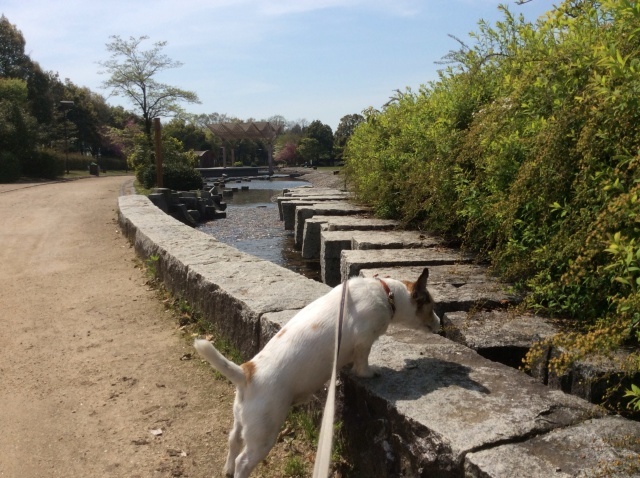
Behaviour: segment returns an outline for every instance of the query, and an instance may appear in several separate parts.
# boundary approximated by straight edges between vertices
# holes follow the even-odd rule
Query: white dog
[[[304,402],[325,384],[331,375],[334,352],[335,329],[338,318],[343,284],[304,308],[279,331],[253,359],[239,366],[225,358],[206,340],[196,340],[194,345],[199,354],[237,387],[233,410],[235,422],[229,436],[229,451],[224,471],[228,477],[247,478],[256,465],[265,458],[275,443],[291,405]],[[423,327],[437,333],[441,322],[433,310],[433,301],[427,289],[428,268],[424,270],[415,283],[397,281],[392,279],[353,278],[348,281],[348,300],[342,328],[342,339],[338,359],[338,368],[352,362],[355,375],[362,377],[372,377],[374,372],[367,361],[372,345],[392,322],[415,327]]]

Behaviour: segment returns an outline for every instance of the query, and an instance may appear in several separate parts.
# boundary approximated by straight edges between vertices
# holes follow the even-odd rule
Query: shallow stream
[[[218,240],[245,252],[277,264],[320,282],[319,262],[303,260],[301,254],[294,247],[293,231],[285,231],[283,222],[279,218],[279,212],[275,198],[282,194],[283,189],[309,185],[307,182],[287,179],[255,180],[249,181],[235,182],[227,182],[226,188],[236,187],[240,190],[233,193],[233,197],[224,198],[223,201],[227,203],[227,218],[208,222],[198,226],[199,230],[213,236]],[[241,190],[242,186],[249,187],[249,190]]]

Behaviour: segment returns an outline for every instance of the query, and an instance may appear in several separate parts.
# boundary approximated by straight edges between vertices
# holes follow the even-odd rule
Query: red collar
[[[391,307],[393,313],[395,316],[396,309],[393,292],[390,289],[387,283],[383,280],[377,277],[376,278],[381,284],[387,296],[388,301]]]

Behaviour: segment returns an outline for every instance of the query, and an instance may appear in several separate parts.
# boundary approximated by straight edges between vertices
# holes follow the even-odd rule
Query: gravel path
[[[185,337],[172,314],[166,311],[161,295],[150,287],[131,246],[121,234],[117,222],[117,198],[132,180],[109,176],[65,182],[0,186],[0,265],[0,307],[0,323],[0,477],[36,478],[41,477],[218,477],[227,451],[226,437],[231,421],[234,389],[225,381],[215,380],[208,366],[192,358],[191,336]],[[290,443],[280,443],[254,476],[272,477],[281,476],[286,455],[296,451]]]

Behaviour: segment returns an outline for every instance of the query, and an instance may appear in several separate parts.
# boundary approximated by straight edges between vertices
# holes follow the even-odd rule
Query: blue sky
[[[458,45],[448,34],[467,40],[469,32],[476,30],[479,18],[493,22],[503,17],[496,7],[503,4],[533,20],[560,2],[536,0],[519,7],[514,1],[470,0],[155,0],[0,0],[0,11],[22,32],[26,42],[26,53],[44,69],[58,72],[60,77],[107,97],[109,92],[99,87],[106,77],[100,74],[97,62],[109,58],[105,46],[112,34],[125,38],[146,35],[151,38],[142,45],[150,47],[154,41],[168,41],[164,51],[169,57],[183,63],[182,67],[162,73],[157,80],[197,93],[202,103],[182,105],[191,113],[223,113],[241,118],[265,119],[274,115],[282,115],[288,120],[319,120],[335,129],[344,115],[358,113],[371,106],[379,109],[398,89],[416,88],[435,79],[441,66],[434,63]],[[107,98],[109,103],[133,107],[120,98]]]

